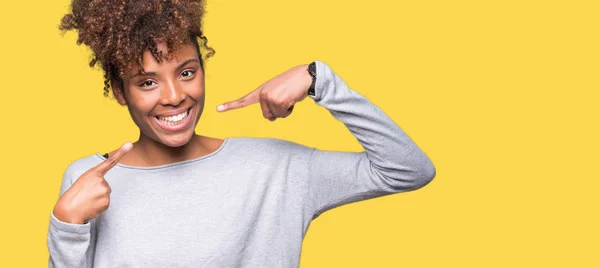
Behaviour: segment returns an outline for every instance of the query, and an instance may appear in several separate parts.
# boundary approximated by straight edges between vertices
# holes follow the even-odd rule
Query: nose
[[[161,90],[160,103],[163,105],[177,106],[186,99],[186,95],[183,91],[181,87],[178,83],[171,81],[169,81]]]

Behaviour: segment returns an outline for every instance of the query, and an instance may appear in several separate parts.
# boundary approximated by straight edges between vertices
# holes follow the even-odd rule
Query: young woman
[[[296,103],[309,97],[346,125],[363,146],[364,152],[340,152],[324,151],[287,141],[273,138],[227,138],[223,140],[199,135],[194,131],[203,111],[205,94],[203,49],[208,50],[206,58],[214,54],[201,30],[204,2],[176,0],[98,1],[74,0],[71,13],[62,18],[61,29],[78,31],[78,42],[90,46],[95,56],[90,65],[100,64],[105,74],[105,95],[111,89],[118,102],[127,107],[133,120],[140,130],[139,139],[105,155],[96,154],[74,161],[65,171],[58,200],[50,217],[48,241],[50,267],[298,267],[303,237],[311,221],[325,211],[348,203],[416,189],[428,184],[435,175],[435,169],[430,160],[399,126],[368,100],[348,87],[325,63],[319,61],[294,67],[273,78],[242,98],[219,106],[218,111],[227,111],[259,102],[264,118],[271,120],[288,117]]]

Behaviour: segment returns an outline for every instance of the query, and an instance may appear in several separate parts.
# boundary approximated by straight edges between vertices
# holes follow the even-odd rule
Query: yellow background
[[[207,62],[207,106],[197,129],[201,134],[222,138],[232,136],[278,137],[322,149],[356,151],[362,147],[342,124],[308,98],[298,105],[291,116],[273,123],[263,119],[258,105],[220,115],[214,109],[219,103],[241,97],[261,83],[295,65],[318,59],[330,65],[352,88],[369,98],[399,124],[432,160],[438,170],[436,180],[421,190],[363,201],[325,212],[311,224],[303,245],[300,267],[599,267],[599,221],[598,128],[600,76],[599,1],[368,1],[328,0],[280,1],[209,0],[204,30],[217,55]],[[0,66],[1,90],[1,190],[0,267],[46,267],[48,255],[46,241],[50,213],[56,201],[63,171],[72,161],[96,152],[105,152],[137,137],[137,130],[124,107],[102,96],[102,74],[87,67],[90,51],[76,45],[74,32],[61,37],[57,27],[70,2],[64,1],[4,1],[0,4],[1,50]]]

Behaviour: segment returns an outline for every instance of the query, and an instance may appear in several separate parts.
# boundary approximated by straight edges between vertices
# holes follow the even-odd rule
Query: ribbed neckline
[[[133,166],[117,163],[115,167],[127,168],[125,169],[144,170],[151,170],[164,169],[172,167],[179,166],[199,161],[207,159],[214,156],[220,152],[226,145],[230,139],[225,137],[223,142],[218,149],[206,155],[197,158],[185,160],[177,162],[162,165],[145,167],[143,166]],[[107,159],[99,153],[96,153],[93,155],[103,161]]]

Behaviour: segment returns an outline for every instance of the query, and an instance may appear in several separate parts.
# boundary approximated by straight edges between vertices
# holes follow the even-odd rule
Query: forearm
[[[49,267],[53,268],[66,267],[78,267],[87,268],[91,267],[87,262],[87,254],[90,249],[91,239],[91,223],[81,224],[73,224],[60,221],[51,213],[50,225],[48,231],[48,240],[47,242],[49,254]]]
[[[431,161],[427,156],[395,122],[380,109],[366,98],[348,87],[344,81],[338,76],[324,63],[317,61],[316,95],[314,99],[317,104],[328,109],[333,116],[344,124],[357,139],[365,150],[366,155],[374,171],[384,179],[388,180],[395,187],[399,189],[415,189],[426,185],[435,175],[435,169]]]

